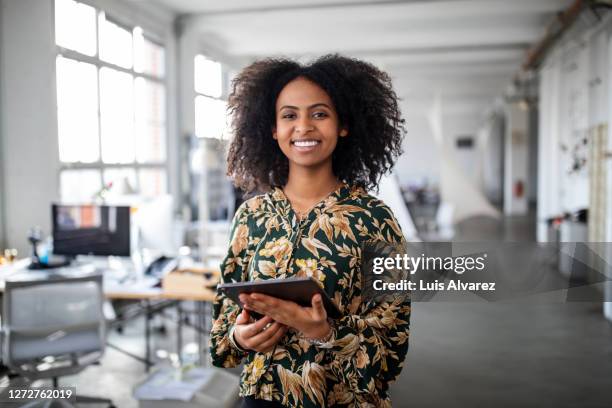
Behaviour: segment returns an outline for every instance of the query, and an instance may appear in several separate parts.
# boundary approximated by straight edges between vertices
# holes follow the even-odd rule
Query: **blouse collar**
[[[317,212],[322,212],[341,201],[351,198],[365,192],[360,187],[352,186],[343,181],[338,188],[320,201],[310,210],[306,219],[310,219],[316,216]],[[274,187],[272,191],[268,195],[268,197],[275,209],[277,213],[292,221],[297,221],[297,216],[281,187]]]

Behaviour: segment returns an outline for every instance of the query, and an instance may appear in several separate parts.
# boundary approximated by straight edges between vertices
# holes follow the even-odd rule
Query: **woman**
[[[361,248],[365,241],[403,242],[400,228],[388,207],[364,190],[375,186],[381,175],[390,169],[399,154],[404,131],[396,96],[388,76],[368,63],[331,54],[305,66],[283,58],[257,61],[242,71],[234,81],[229,103],[234,134],[228,157],[228,173],[239,186],[248,191],[269,191],[245,201],[234,217],[228,254],[221,266],[224,282],[304,276],[315,277],[342,312],[342,319],[328,320],[320,295],[313,296],[311,308],[260,294],[241,295],[245,310],[221,294],[216,297],[211,338],[213,364],[231,368],[244,361],[240,390],[245,406],[298,407],[342,406],[391,406],[387,385],[398,376],[407,351],[410,308],[409,301],[375,302],[362,298],[363,278],[360,272]],[[250,319],[249,310],[265,315],[259,320]]]

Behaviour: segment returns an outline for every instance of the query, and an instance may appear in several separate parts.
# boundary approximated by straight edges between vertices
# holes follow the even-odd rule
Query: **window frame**
[[[222,134],[219,138],[200,136],[198,136],[195,119],[198,113],[195,109],[197,105],[196,100],[199,96],[221,102],[228,103],[229,88],[228,79],[228,74],[229,70],[225,64],[219,60],[214,58],[205,52],[199,52],[194,55],[192,62],[194,70],[193,86],[192,90],[193,94],[192,96],[194,115],[194,120],[193,127],[195,136],[200,140],[207,139],[212,139],[220,141],[226,140]],[[220,96],[216,97],[203,93],[197,91],[195,85],[195,60],[199,56],[219,64],[221,69],[221,91]]]
[[[82,162],[62,162],[59,157],[59,134],[57,135],[58,145],[57,155],[59,164],[58,174],[60,199],[64,199],[61,195],[61,178],[62,172],[80,170],[98,170],[101,190],[106,186],[104,179],[104,171],[110,169],[120,169],[135,170],[136,178],[134,187],[141,196],[140,176],[140,170],[144,169],[163,170],[166,188],[165,194],[170,194],[170,170],[169,166],[170,146],[170,132],[168,116],[168,96],[169,88],[167,43],[154,35],[149,35],[142,26],[135,24],[126,24],[119,19],[113,17],[112,13],[88,2],[75,0],[94,8],[95,12],[95,36],[96,40],[95,55],[91,56],[57,45],[55,39],[55,58],[62,57],[76,61],[90,64],[96,67],[97,73],[96,77],[98,129],[98,144],[99,156],[97,161],[88,163]],[[131,75],[134,81],[138,76],[162,86],[165,94],[165,104],[163,108],[166,113],[166,117],[163,123],[163,127],[165,134],[165,159],[161,161],[142,163],[135,157],[132,163],[105,163],[102,159],[102,130],[100,72],[101,68],[107,68]],[[133,59],[131,68],[125,68],[100,59],[100,26],[99,21],[101,13],[105,14],[105,19],[132,33],[132,54],[133,52],[133,32],[136,27],[141,27],[143,36],[147,41],[164,48],[164,67],[163,76],[159,77],[143,72],[135,72],[135,63]],[[56,24],[55,13],[56,1],[53,1],[53,24]],[[57,87],[55,87],[56,95],[56,113],[59,108],[57,104]],[[55,86],[57,83],[57,73],[54,74]],[[59,121],[56,117],[56,127]],[[58,66],[54,63],[54,69]]]

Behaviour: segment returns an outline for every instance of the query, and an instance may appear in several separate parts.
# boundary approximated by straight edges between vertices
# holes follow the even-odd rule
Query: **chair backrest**
[[[106,334],[103,307],[102,275],[94,275],[79,277],[57,277],[52,275],[46,279],[30,280],[6,281],[2,312],[4,334],[3,347],[3,356],[5,364],[14,370],[29,378],[44,378],[61,376],[78,372],[101,357],[104,351]]]

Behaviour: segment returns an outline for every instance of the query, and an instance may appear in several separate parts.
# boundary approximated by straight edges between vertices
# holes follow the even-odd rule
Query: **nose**
[[[296,133],[299,133],[304,134],[310,131],[314,130],[314,127],[307,118],[303,118],[296,123],[294,129]]]

